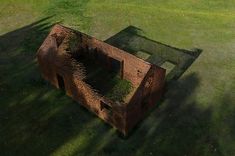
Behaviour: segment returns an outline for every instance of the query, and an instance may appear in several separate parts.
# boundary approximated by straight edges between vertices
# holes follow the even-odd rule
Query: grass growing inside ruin
[[[234,51],[235,35],[234,27],[235,23],[235,9],[234,0],[176,0],[172,1],[154,0],[119,0],[92,0],[88,1],[66,0],[1,0],[0,5],[0,156],[15,155],[109,155],[117,156],[122,155],[173,155],[177,156],[188,155],[205,155],[210,156],[235,155],[235,112],[234,95],[235,55]],[[104,40],[131,25],[142,29],[144,35],[151,39],[177,47],[189,49],[194,47],[203,49],[203,52],[188,70],[170,88],[165,96],[164,102],[158,107],[144,120],[130,137],[126,140],[119,138],[114,129],[107,125],[97,117],[88,112],[61,92],[52,87],[41,78],[35,58],[35,53],[50,29],[50,25],[56,22],[60,22],[67,26],[75,28],[98,38]],[[49,20],[38,21],[49,16],[53,16]]]
[[[100,94],[110,99],[111,100],[116,101],[123,102],[125,97],[131,92],[132,86],[131,82],[127,80],[123,79],[120,78],[119,74],[113,73],[109,71],[102,69],[98,70],[100,69],[94,68],[97,69],[92,77],[90,77],[85,81],[89,84]]]
[[[124,98],[131,92],[132,86],[131,82],[127,80],[119,78],[121,77],[117,75],[116,76],[115,75],[111,81],[113,81],[114,84],[115,82],[115,87],[114,85],[110,91],[105,94],[105,96],[114,101],[124,101]]]

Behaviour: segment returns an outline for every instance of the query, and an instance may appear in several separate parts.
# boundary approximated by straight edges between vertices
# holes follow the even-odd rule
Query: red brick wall
[[[145,116],[147,112],[151,110],[160,99],[163,93],[163,89],[165,82],[165,69],[152,65],[150,70],[148,72],[140,85],[127,106],[126,113],[126,130],[125,130],[127,133]],[[151,80],[151,81],[148,80],[152,79]],[[148,83],[151,82],[150,84]]]
[[[71,60],[67,58],[65,54],[61,53],[60,48],[58,49],[55,38],[50,34],[54,34],[55,30],[53,28],[52,31],[49,35],[45,40],[43,44],[38,51],[37,57],[40,69],[44,78],[49,81],[57,88],[59,88],[59,86],[57,78],[57,74],[61,76],[64,82],[66,94],[72,98],[77,101],[89,110],[93,112],[101,118],[112,125],[117,128],[121,131],[124,131],[125,127],[125,119],[123,105],[118,105],[101,96],[97,94],[84,82],[78,77],[74,73],[63,66],[65,62],[69,63]],[[102,99],[106,104],[110,105],[112,109],[111,113],[107,112],[104,108],[102,111],[100,105]],[[62,33],[61,29],[59,32]]]
[[[123,73],[123,78],[128,80],[132,82],[134,84],[132,85],[138,86],[143,79],[146,73],[147,73],[151,66],[150,64],[122,50],[105,43],[94,38],[89,37],[88,35],[82,34],[83,39],[82,40],[82,45],[85,49],[86,44],[87,45],[93,49],[98,48],[96,49],[103,53],[110,57],[111,57],[120,61],[124,60]],[[142,74],[138,74],[138,72],[140,73]]]
[[[95,49],[95,48],[106,55],[120,61],[124,61],[123,70],[123,78],[131,81],[134,86],[138,87],[136,91],[128,104],[117,104],[97,94],[77,75],[71,69],[72,65],[71,60],[63,51],[64,38],[70,34],[72,30],[63,27],[59,25],[55,25],[52,30],[38,51],[37,56],[40,69],[44,78],[49,81],[55,86],[59,88],[57,77],[58,74],[63,77],[66,93],[81,104],[107,122],[112,125],[125,134],[136,125],[139,120],[143,118],[144,114],[152,107],[160,97],[162,93],[162,89],[164,85],[165,70],[159,67],[150,64],[130,54],[87,35],[80,33],[82,37],[82,42],[79,46],[84,48],[88,46],[89,47]],[[111,113],[105,109],[101,110],[101,100],[112,108]],[[143,107],[142,103],[147,94],[149,96],[147,104]],[[152,77],[151,83],[148,88],[146,85],[150,77]]]

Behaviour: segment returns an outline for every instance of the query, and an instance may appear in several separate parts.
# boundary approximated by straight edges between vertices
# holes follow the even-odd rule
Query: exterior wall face
[[[134,56],[100,41],[79,32],[75,32],[79,34],[82,39],[78,49],[85,49],[89,48],[94,50],[95,49],[109,57],[124,63],[123,64],[122,75],[124,79],[130,80],[137,89],[128,103],[116,103],[94,92],[90,85],[85,83],[80,75],[74,74],[80,72],[79,69],[74,71],[72,68],[71,55],[70,57],[65,53],[63,53],[64,47],[63,48],[64,40],[69,34],[71,30],[56,24],[38,51],[37,56],[40,69],[44,78],[49,81],[58,88],[64,87],[65,93],[81,104],[89,110],[93,112],[102,119],[115,127],[124,134],[128,133],[151,107],[153,107],[155,103],[161,96],[164,83],[165,70],[145,62],[139,59]],[[111,63],[108,61],[104,63],[108,66]]]
[[[143,118],[148,111],[149,111],[155,106],[156,102],[160,100],[163,93],[165,81],[165,69],[152,65],[151,68],[146,75],[144,79],[133,96],[127,108],[126,113],[127,114],[126,119],[126,132],[129,132],[129,130],[133,129],[136,124],[143,119]]]

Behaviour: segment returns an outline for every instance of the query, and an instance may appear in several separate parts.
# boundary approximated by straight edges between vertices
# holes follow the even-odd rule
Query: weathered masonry
[[[52,84],[58,88],[65,90],[66,94],[78,102],[105,121],[115,127],[125,135],[144,117],[145,113],[153,107],[159,100],[163,92],[165,77],[165,69],[162,68],[147,62],[133,55],[108,44],[82,33],[60,25],[55,25],[37,52],[37,57],[42,76]]]

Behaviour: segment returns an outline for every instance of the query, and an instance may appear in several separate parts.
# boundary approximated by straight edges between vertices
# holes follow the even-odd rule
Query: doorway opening
[[[63,77],[61,75],[57,74],[56,73],[57,77],[58,85],[60,89],[65,90],[65,86]]]

